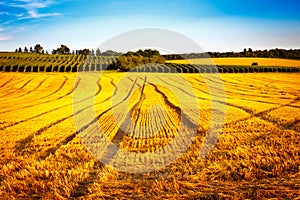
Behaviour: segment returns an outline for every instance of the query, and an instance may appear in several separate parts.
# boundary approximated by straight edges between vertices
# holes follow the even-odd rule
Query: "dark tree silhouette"
[[[97,48],[96,51],[96,56],[101,56],[101,52],[99,48]]]
[[[43,52],[43,48],[40,44],[36,44],[34,48],[34,51],[39,54],[42,54]]]
[[[69,48],[65,45],[61,44],[61,46],[59,48],[55,49],[53,49],[52,54],[70,54],[70,48]]]

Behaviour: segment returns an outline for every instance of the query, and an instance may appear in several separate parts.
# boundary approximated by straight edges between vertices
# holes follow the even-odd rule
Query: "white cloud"
[[[0,41],[4,41],[9,40],[12,38],[8,36],[9,37],[1,36],[0,37]]]
[[[43,1],[41,0],[16,0],[11,3],[10,4],[11,7],[18,7],[23,8],[28,11],[26,12],[28,13],[20,13],[15,15],[19,20],[28,19],[36,19],[40,18],[58,16],[63,14],[59,13],[40,13],[39,14],[38,9],[45,8],[55,3],[54,1],[50,0]]]
[[[0,15],[9,15],[9,13],[7,12],[0,12]]]
[[[3,28],[0,28],[0,32],[4,30]]]
[[[53,4],[53,2],[48,0],[48,1],[31,0],[20,0],[18,1],[14,1],[17,3],[11,3],[10,6],[15,7],[20,7],[25,9],[28,10],[43,8],[45,8],[52,4]]]
[[[19,18],[24,16],[24,13],[22,13],[14,15],[17,16]]]
[[[62,14],[58,13],[39,13],[35,10],[29,10],[28,13],[30,15],[26,16],[21,15],[18,19],[22,20],[23,19],[36,19],[46,17],[56,16],[60,16]]]

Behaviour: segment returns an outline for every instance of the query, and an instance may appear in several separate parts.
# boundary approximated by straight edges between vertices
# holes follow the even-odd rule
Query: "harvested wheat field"
[[[219,65],[244,65],[248,66],[252,64],[252,63],[256,63],[261,66],[281,66],[296,67],[300,67],[300,61],[298,60],[289,59],[273,58],[262,58],[252,57],[254,58],[248,57],[249,58],[241,57],[240,58],[234,57],[228,57],[224,58],[206,58],[194,59],[176,60],[172,60],[166,61],[170,63],[185,64],[201,64],[208,65],[212,64]]]
[[[0,73],[0,196],[3,199],[23,198],[28,199],[122,199],[126,198],[145,199],[174,199],[205,198],[209,199],[230,198],[236,199],[253,198],[298,198],[300,194],[300,77],[299,73],[278,73],[222,74],[219,80],[212,74],[180,74],[112,73],[101,74],[87,73],[80,75],[76,73],[11,73]],[[126,153],[112,152],[103,144],[103,152],[93,152],[92,147],[102,148],[101,143],[94,142],[99,138],[95,134],[89,135],[88,131],[93,126],[89,118],[94,116],[107,139],[125,152],[132,152],[137,155],[154,152],[169,144],[176,137],[182,125],[186,138],[190,137],[189,129],[194,126],[196,133],[187,149],[173,162],[168,162],[168,157],[172,158],[172,153],[178,149],[175,144],[169,151],[153,157],[155,162],[169,165],[153,170],[147,166],[155,166],[148,157],[126,157]],[[215,145],[203,156],[199,156],[210,126],[222,128]],[[192,108],[186,107],[185,112],[181,110],[181,100],[193,97],[199,109],[199,114]],[[214,119],[214,113],[224,113],[224,121]],[[184,77],[186,84],[178,83],[179,77]],[[220,98],[223,86],[227,98]],[[81,84],[84,79],[89,80],[88,84]],[[100,162],[103,157],[108,166]],[[190,125],[181,124],[182,119]],[[146,167],[138,163],[148,163]],[[181,146],[180,139],[177,145]]]

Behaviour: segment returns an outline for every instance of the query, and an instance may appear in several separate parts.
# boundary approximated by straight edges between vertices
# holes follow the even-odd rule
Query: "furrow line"
[[[294,127],[285,126],[287,127],[282,127],[282,125],[273,122],[266,117],[264,115],[267,113],[289,105],[298,101],[300,100],[297,98],[292,101],[286,104],[281,104],[278,106],[273,108],[267,109],[269,110],[261,111],[256,113],[252,110],[248,108],[230,103],[222,101],[216,100],[212,100],[212,101],[220,103],[226,105],[236,108],[237,108],[251,115],[251,116],[244,119],[238,120],[235,123],[242,121],[245,121],[253,117],[256,117],[264,121],[272,124],[281,130],[290,130],[297,131],[289,128],[293,128]],[[187,94],[191,96],[191,94],[189,94],[185,91],[178,87],[174,85],[172,86],[176,87]],[[197,96],[196,98],[201,99],[203,99]],[[230,122],[230,124],[234,123],[235,122]],[[196,87],[195,89],[197,89]],[[225,125],[227,125],[226,123]]]
[[[58,99],[53,99],[55,100],[48,100],[45,102],[40,103],[36,104],[32,104],[25,106],[24,106],[20,108],[12,109],[4,111],[1,111],[0,114],[9,112],[18,110],[31,107],[38,105],[42,105],[46,103],[52,102],[53,101]],[[65,75],[65,79],[58,89],[57,89],[53,92],[52,93],[45,96],[41,97],[35,100],[43,99],[45,98],[53,95],[61,90],[67,81],[68,79]],[[32,100],[30,101],[21,102],[24,104],[30,102],[32,102]],[[6,107],[1,107],[0,109],[5,108],[7,107],[5,106]],[[7,106],[10,107],[12,106]]]
[[[7,81],[8,82],[3,83],[0,87],[1,88],[5,86],[12,81],[15,77],[12,78]]]
[[[75,104],[81,103],[89,99],[94,97],[95,96],[90,96],[92,97],[89,97],[80,101],[68,104],[61,106],[55,108],[39,114],[26,119],[21,120],[17,122],[13,123],[12,124],[1,127],[0,130],[3,130],[9,127],[11,127],[31,120],[42,116],[48,114],[52,112],[57,111],[68,106],[71,106]],[[108,97],[102,101],[95,104],[95,105],[99,105],[104,102],[109,100],[110,99],[115,95],[117,91],[117,87],[113,94],[109,97]],[[112,80],[110,83],[114,86],[116,87]],[[92,106],[89,106],[84,109],[86,109]],[[77,89],[78,84],[78,82],[76,87]]]
[[[26,96],[26,95],[30,94],[38,89],[46,80],[50,78],[51,77],[47,77],[45,78],[34,88],[26,93],[19,96],[13,97],[14,99]]]
[[[34,79],[32,77],[31,79],[27,81],[19,88],[14,91],[13,91],[2,96],[0,96],[0,98],[5,97],[7,98],[8,95],[15,93],[20,90],[22,89],[27,85]]]

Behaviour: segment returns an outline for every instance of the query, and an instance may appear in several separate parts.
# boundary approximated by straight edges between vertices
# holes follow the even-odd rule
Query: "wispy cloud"
[[[0,12],[0,15],[9,15],[9,13],[7,12]]]
[[[11,36],[7,36],[9,35],[4,33],[7,31],[7,30],[3,28],[0,27],[0,41],[4,41],[12,39],[11,38]]]
[[[23,19],[36,19],[45,17],[58,16],[63,15],[59,13],[37,13],[37,11],[35,10],[30,10],[29,9],[28,14],[27,16],[21,15],[20,16],[18,19],[22,20]]]
[[[10,6],[15,7],[20,7],[25,9],[28,10],[43,8],[45,8],[54,3],[53,1],[48,1],[50,0],[45,1],[33,0],[19,0],[17,1],[12,2],[14,3],[10,3]]]
[[[21,13],[19,14],[14,15],[19,18],[24,16],[24,13]]]
[[[5,26],[8,25],[9,25],[15,21],[13,20],[10,20],[6,21],[0,24]]]
[[[55,3],[54,1],[50,0],[43,1],[39,0],[16,0],[9,4],[12,7],[18,7],[27,10],[27,12],[25,13],[21,13],[14,15],[16,16],[18,20],[31,19],[35,19],[49,17],[58,16],[63,14],[59,13],[40,13],[39,14],[38,9],[46,8]]]
[[[11,38],[10,36],[4,37],[6,36],[0,36],[0,41],[4,41],[12,39]]]

